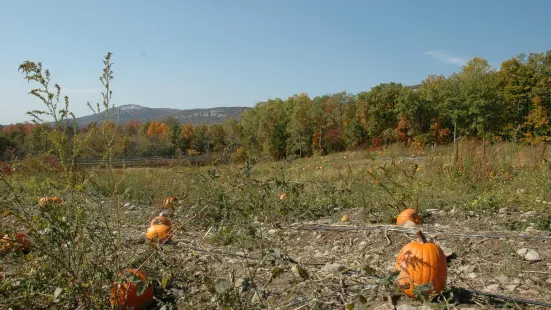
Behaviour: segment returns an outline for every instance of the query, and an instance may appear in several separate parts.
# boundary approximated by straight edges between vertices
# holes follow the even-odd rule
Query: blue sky
[[[379,83],[394,81],[410,85],[419,83],[429,74],[449,74],[459,70],[465,61],[475,56],[484,57],[497,68],[502,61],[523,52],[543,52],[550,48],[551,28],[551,1],[478,0],[474,1],[320,0],[249,0],[187,1],[181,0],[147,1],[143,0],[93,1],[73,1],[5,0],[0,3],[0,41],[2,47],[0,61],[0,125],[27,120],[26,111],[43,107],[38,101],[27,94],[31,87],[17,70],[19,64],[26,60],[43,62],[71,99],[72,110],[79,116],[90,114],[86,103],[99,101],[101,85],[98,79],[102,69],[102,59],[108,51],[113,52],[114,71],[113,98],[114,105],[137,104],[150,107],[187,108],[227,106],[253,106],[256,102],[278,97],[284,98],[303,91],[313,96],[344,91],[355,93],[369,89]]]

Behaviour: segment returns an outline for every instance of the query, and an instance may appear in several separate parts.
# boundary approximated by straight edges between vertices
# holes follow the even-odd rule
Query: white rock
[[[504,208],[500,208],[498,211],[499,214],[507,214],[509,212],[509,208],[507,207],[502,207]]]
[[[536,251],[532,249],[531,249],[527,251],[524,257],[525,260],[532,262],[541,261],[542,259],[539,253]]]
[[[517,249],[517,254],[520,256],[525,256],[528,251],[528,249],[526,248],[522,248],[518,250]]]
[[[385,303],[386,304],[382,304],[372,309],[375,310],[389,310],[394,309],[389,306],[389,305]]]
[[[444,246],[440,246],[444,253],[446,257],[449,257],[453,255],[454,254],[452,250],[449,248]]]
[[[270,229],[269,231],[268,229],[268,234],[271,235],[273,235],[277,233],[277,230],[275,229]]]
[[[415,227],[417,225],[413,222],[408,220],[403,226],[407,228]]]
[[[539,295],[539,292],[537,290],[533,289],[530,289],[526,290],[519,290],[519,294],[524,295]]]
[[[503,283],[504,284],[509,282],[508,276],[507,278],[505,275],[501,275],[495,278],[494,279],[495,282]]]
[[[520,218],[529,218],[533,217],[537,215],[536,211],[528,211],[520,215]]]
[[[398,306],[397,305],[396,310],[416,310],[419,308],[415,307],[405,304],[403,304]]]
[[[486,290],[491,292],[495,292],[501,289],[500,286],[500,284],[492,284],[485,287]]]
[[[467,278],[474,279],[478,277],[478,275],[476,273],[472,272],[468,274],[467,273]]]
[[[471,273],[475,271],[476,267],[477,266],[471,265],[463,265],[465,266],[461,266],[457,269],[465,273]]]
[[[517,285],[511,284],[510,285],[506,285],[505,288],[505,290],[509,292],[513,292],[517,287]]]
[[[329,273],[337,273],[345,270],[347,268],[344,265],[336,263],[328,263],[322,267],[322,271],[323,270]]]

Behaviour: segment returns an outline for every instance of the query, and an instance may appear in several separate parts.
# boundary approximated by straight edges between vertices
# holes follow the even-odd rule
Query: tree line
[[[75,134],[86,136],[82,157],[95,157],[103,154],[101,135],[114,133],[115,156],[178,156],[184,154],[219,153],[231,146],[235,160],[251,155],[259,155],[279,159],[295,156],[309,156],[315,153],[328,153],[365,147],[378,147],[385,144],[396,143],[419,146],[451,143],[455,137],[466,136],[492,141],[509,141],[532,144],[548,143],[551,139],[551,50],[544,53],[521,54],[503,62],[498,70],[492,68],[486,59],[477,57],[472,59],[458,72],[446,77],[442,75],[429,75],[419,86],[411,87],[396,83],[381,83],[370,90],[354,94],[343,92],[311,98],[305,93],[294,95],[285,100],[278,98],[257,103],[254,108],[243,113],[240,122],[230,118],[223,124],[209,125],[182,125],[174,118],[150,122],[131,121],[125,124],[118,124],[114,122],[90,123],[87,127],[64,131],[68,137]],[[0,160],[47,153],[49,149],[41,135],[54,129],[46,124],[19,123],[2,128],[0,135]]]

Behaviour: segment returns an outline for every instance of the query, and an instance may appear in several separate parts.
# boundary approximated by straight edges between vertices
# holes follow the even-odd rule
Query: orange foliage
[[[150,137],[161,137],[167,135],[168,131],[168,127],[164,123],[158,122],[151,122],[150,126],[149,126],[146,134]]]

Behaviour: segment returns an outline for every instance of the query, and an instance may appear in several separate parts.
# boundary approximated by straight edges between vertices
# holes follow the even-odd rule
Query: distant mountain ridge
[[[175,117],[182,125],[187,123],[195,125],[202,124],[210,125],[224,123],[229,117],[240,121],[240,115],[245,111],[251,109],[250,107],[222,107],[199,109],[189,109],[185,110],[164,108],[150,108],[138,105],[131,104],[115,107],[115,112],[120,114],[119,123],[124,124],[131,120],[137,120],[142,122],[149,121],[161,121],[169,117]],[[97,122],[98,118],[96,114],[86,116],[77,118],[76,119],[78,126],[85,126],[92,122]]]

